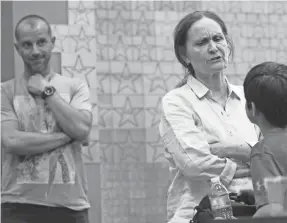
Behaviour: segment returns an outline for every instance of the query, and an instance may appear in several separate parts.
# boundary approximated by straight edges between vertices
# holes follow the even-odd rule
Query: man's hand
[[[86,139],[82,140],[81,143],[83,146],[89,146],[90,142],[90,134]]]
[[[35,74],[30,77],[28,83],[28,91],[32,94],[36,96],[41,96],[42,92],[43,92],[45,87],[48,86],[48,81],[40,74]]]

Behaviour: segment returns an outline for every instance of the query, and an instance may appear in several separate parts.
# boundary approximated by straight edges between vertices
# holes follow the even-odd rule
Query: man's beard
[[[47,72],[48,63],[46,59],[45,61],[44,61],[40,64],[36,66],[30,63],[27,63],[27,66],[32,75],[37,74],[45,74],[43,73]]]

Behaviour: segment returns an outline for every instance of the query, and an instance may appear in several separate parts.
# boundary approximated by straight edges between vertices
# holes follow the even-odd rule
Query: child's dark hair
[[[245,78],[243,86],[244,86],[244,90],[247,106],[249,109],[252,101],[254,103],[258,110],[262,112],[269,123],[276,127],[285,128],[287,125],[287,67],[286,65],[274,62],[264,62],[253,67],[248,73]]]

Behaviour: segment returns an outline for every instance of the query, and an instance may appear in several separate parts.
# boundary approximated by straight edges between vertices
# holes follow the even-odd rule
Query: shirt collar
[[[187,82],[187,84],[197,96],[197,97],[201,99],[203,97],[209,92],[209,89],[202,83],[191,75],[189,75]]]
[[[207,94],[210,90],[202,83],[191,75],[189,75],[187,82],[187,84],[193,91],[197,96],[197,97],[201,99],[203,97],[207,95]],[[228,90],[229,94],[229,96],[234,93],[240,100],[241,98],[241,94],[240,90],[237,86],[230,84],[230,83],[225,75],[224,78],[227,83]]]
[[[232,84],[231,85],[227,78],[225,75],[225,79],[227,83],[229,95],[230,97],[232,93],[233,94],[234,94],[238,99],[243,100],[245,99],[241,97],[244,97],[244,93],[242,96],[242,88],[241,86],[237,86]]]

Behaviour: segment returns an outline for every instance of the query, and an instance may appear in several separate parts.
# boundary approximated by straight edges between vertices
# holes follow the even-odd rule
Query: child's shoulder
[[[264,140],[264,138],[260,140],[252,147],[251,154],[251,158],[257,155],[259,155],[263,153],[264,149],[266,146]]]

